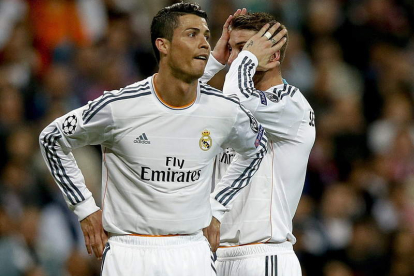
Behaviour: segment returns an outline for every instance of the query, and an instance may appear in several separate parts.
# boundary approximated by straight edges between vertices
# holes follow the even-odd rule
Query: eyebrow
[[[241,45],[246,43],[248,41],[243,41],[236,43],[236,46]]]
[[[191,30],[197,31],[200,32],[202,31],[200,29],[195,27],[190,27],[192,28],[188,28],[184,31]],[[210,30],[208,29],[207,28],[205,32],[207,33],[210,33]]]

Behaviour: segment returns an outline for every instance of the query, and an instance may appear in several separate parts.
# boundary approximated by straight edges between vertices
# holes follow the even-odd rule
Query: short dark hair
[[[277,23],[276,19],[271,15],[267,13],[261,12],[257,12],[253,13],[248,13],[244,15],[240,15],[233,18],[231,22],[231,29],[242,30],[252,30],[258,32],[264,25],[268,23],[272,26]],[[287,40],[283,46],[280,51],[280,63],[284,60],[286,50],[288,42],[288,33],[284,36]],[[282,23],[276,32],[278,32],[286,28]]]
[[[198,4],[194,3],[188,3],[180,2],[164,8],[160,10],[152,20],[151,29],[151,40],[154,53],[158,63],[160,59],[160,54],[155,44],[156,38],[165,38],[171,41],[173,36],[174,29],[178,28],[179,21],[179,17],[188,14],[193,14],[203,18],[207,20],[207,14]]]

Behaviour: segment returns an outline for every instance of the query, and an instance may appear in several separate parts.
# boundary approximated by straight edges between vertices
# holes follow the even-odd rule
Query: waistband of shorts
[[[290,253],[294,253],[293,246],[291,242],[286,241],[282,243],[261,243],[244,245],[236,246],[224,247],[220,247],[216,252],[218,260],[232,259],[245,257],[265,255],[277,255]]]
[[[110,234],[109,241],[119,243],[126,245],[135,246],[133,245],[140,246],[168,246],[188,244],[190,242],[197,242],[206,240],[204,236],[201,231],[193,234],[177,235],[135,235],[137,234],[130,235],[126,235]]]

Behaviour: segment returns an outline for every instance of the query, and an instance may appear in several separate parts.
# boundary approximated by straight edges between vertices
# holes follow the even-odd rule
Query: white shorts
[[[211,251],[208,242],[201,232],[193,235],[162,237],[120,236],[111,236],[103,253],[101,271],[103,276],[136,276],[140,275],[145,276],[215,276],[216,274]]]
[[[288,242],[280,244],[256,244],[225,248],[218,248],[216,266],[218,276],[302,276],[300,264],[296,255],[293,250],[292,244]]]

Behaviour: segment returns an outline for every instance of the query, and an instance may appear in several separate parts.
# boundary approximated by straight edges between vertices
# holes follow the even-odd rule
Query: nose
[[[207,39],[203,36],[201,41],[200,48],[209,50],[210,49],[210,45]]]

